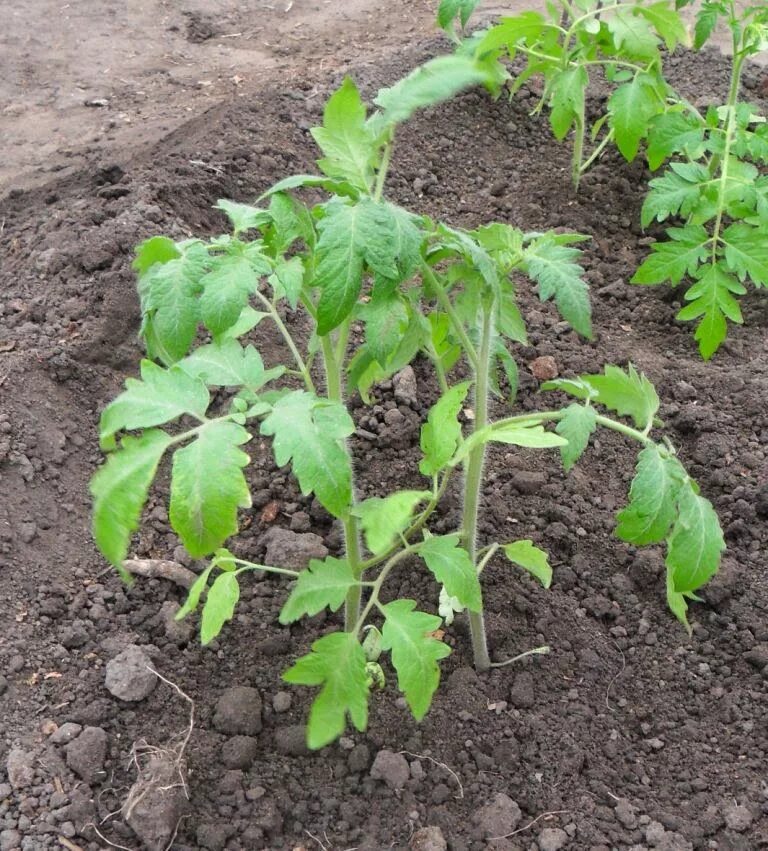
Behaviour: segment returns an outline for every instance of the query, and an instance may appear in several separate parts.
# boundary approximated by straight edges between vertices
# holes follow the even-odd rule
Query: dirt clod
[[[150,669],[152,663],[150,658],[144,650],[135,645],[131,645],[107,663],[106,668],[105,685],[112,695],[127,702],[136,702],[145,699],[156,687],[158,679]]]
[[[403,755],[385,749],[378,752],[370,769],[370,777],[375,780],[380,780],[386,783],[391,789],[401,789],[410,777],[410,770],[408,762]]]
[[[254,736],[262,730],[262,699],[257,689],[244,686],[236,686],[225,691],[217,700],[213,721],[214,727],[220,732],[232,735]]]
[[[409,845],[410,851],[445,851],[448,847],[447,843],[440,828],[436,826],[428,826],[415,831]]]

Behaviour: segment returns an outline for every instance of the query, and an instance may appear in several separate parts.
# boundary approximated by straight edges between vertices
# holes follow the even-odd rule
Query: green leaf
[[[514,57],[515,47],[519,42],[524,41],[531,47],[546,30],[557,34],[557,30],[549,24],[539,12],[533,11],[526,11],[516,16],[502,18],[499,24],[488,29],[481,38],[475,49],[478,57],[505,48]]]
[[[451,466],[455,466],[464,461],[467,457],[476,447],[491,442],[496,442],[530,448],[548,448],[561,447],[567,445],[567,440],[554,432],[545,430],[539,421],[532,420],[528,422],[513,423],[502,426],[496,425],[488,426],[472,433],[461,445],[451,460]]]
[[[276,266],[274,274],[270,278],[270,283],[277,298],[286,298],[292,310],[296,310],[304,281],[304,267],[301,257],[295,256],[287,260],[280,260]]]
[[[472,13],[481,0],[441,0],[438,9],[437,21],[440,28],[448,32],[452,31],[453,22],[457,16],[460,16],[461,26],[465,27]]]
[[[268,313],[256,310],[249,305],[243,308],[237,321],[223,332],[217,339],[236,339],[246,334],[253,329],[265,318],[269,316]]]
[[[235,235],[253,229],[261,228],[271,223],[272,217],[268,211],[249,205],[223,199],[219,199],[214,208],[223,211],[232,224]]]
[[[202,319],[207,328],[214,334],[221,334],[237,322],[250,296],[258,289],[259,278],[251,263],[244,255],[229,255],[218,258],[213,269],[202,278],[203,292],[200,298],[200,306]]]
[[[413,513],[417,505],[429,499],[431,495],[429,491],[403,490],[384,498],[372,497],[355,506],[352,513],[360,519],[362,529],[368,549],[375,555],[385,552],[399,539],[400,534],[406,530],[410,524]]]
[[[689,481],[680,491],[678,498],[678,515],[668,541],[667,566],[672,573],[672,580],[675,592],[680,593],[692,592],[701,587],[716,573],[719,567],[721,553],[725,548],[725,544],[717,515],[710,502],[695,491]]]
[[[675,591],[673,581],[671,568],[667,567],[666,574],[666,590],[668,607],[685,628],[689,635],[692,631],[687,616],[688,607],[685,596],[681,593]]]
[[[655,242],[652,246],[652,252],[641,265],[631,279],[632,284],[652,285],[662,283],[668,280],[674,284],[678,284],[684,276],[694,274],[699,265],[707,260],[709,236],[706,230],[700,225],[687,224],[684,228],[670,228],[666,232],[671,242]]]
[[[635,8],[637,13],[647,20],[653,27],[659,36],[664,40],[667,50],[671,53],[679,43],[690,47],[690,40],[686,26],[678,12],[665,0],[645,6],[638,2]]]
[[[314,492],[318,499],[333,516],[340,517],[346,514],[352,501],[350,457],[344,446],[343,440],[354,432],[355,425],[343,405],[322,400],[302,390],[290,392],[279,399],[261,425],[261,434],[274,436],[273,449],[278,467],[292,461],[292,468],[304,495]]]
[[[493,82],[493,77],[482,64],[467,56],[450,55],[437,57],[427,61],[391,87],[380,90],[373,102],[381,109],[381,114],[373,116],[372,122],[377,131],[381,132],[407,120],[419,109],[431,106],[452,98],[462,91],[474,86]]]
[[[649,165],[652,170],[656,170],[664,161],[676,153],[688,153],[695,154],[700,152],[704,137],[704,126],[693,116],[686,113],[674,112],[667,112],[655,116],[650,123],[648,134],[647,156]]]
[[[206,590],[209,577],[215,566],[215,563],[211,563],[195,580],[189,590],[187,598],[182,606],[177,611],[174,616],[174,621],[180,621],[197,610],[203,591]]]
[[[638,372],[630,363],[626,372],[618,367],[610,365],[604,366],[604,375],[581,375],[581,379],[589,384],[598,393],[593,399],[622,416],[631,417],[638,428],[644,429],[651,424],[659,406],[659,399],[654,387],[644,374]]]
[[[430,410],[426,422],[421,428],[420,446],[424,456],[418,467],[422,474],[429,477],[433,476],[443,468],[451,459],[461,439],[461,426],[457,419],[458,414],[469,390],[470,382],[462,382],[449,389]]]
[[[106,463],[97,470],[90,482],[90,491],[93,497],[93,537],[100,551],[111,564],[120,569],[127,554],[131,536],[138,527],[141,513],[161,458],[172,438],[160,430],[153,429],[145,432],[138,438],[128,437],[123,438],[121,448],[109,455]]]
[[[187,413],[199,419],[204,416],[209,404],[210,398],[204,384],[177,366],[166,370],[149,360],[141,360],[141,379],[128,378],[125,382],[125,391],[115,398],[102,412],[99,429],[100,439],[104,447],[108,448],[114,445],[113,435],[123,429],[131,430],[164,424]]]
[[[181,257],[181,253],[171,239],[161,236],[157,236],[146,240],[137,246],[135,258],[132,265],[140,276],[146,273],[156,262],[162,264]]]
[[[241,469],[251,460],[239,447],[251,439],[251,435],[240,425],[222,420],[213,420],[202,426],[195,440],[174,453],[172,469],[170,512],[171,525],[192,557],[199,558],[209,554],[222,545],[227,538],[238,531],[237,509],[251,507],[250,492]]]
[[[368,303],[360,306],[359,315],[365,324],[365,337],[367,346],[373,356],[382,367],[386,366],[389,357],[397,349],[409,319],[408,311],[400,296],[395,292],[389,292],[378,296],[374,295]]]
[[[647,75],[637,74],[630,82],[616,88],[608,100],[608,111],[617,147],[627,161],[632,161],[637,154],[640,142],[645,137],[650,119],[662,108],[656,95],[654,85]]]
[[[589,76],[584,66],[577,65],[555,73],[550,80],[552,93],[550,101],[550,124],[557,140],[563,140],[574,123],[583,122],[585,105],[585,90],[589,83]]]
[[[658,41],[646,20],[627,11],[621,11],[607,19],[607,26],[612,36],[616,48],[623,57],[644,60],[650,60],[658,56]]]
[[[212,584],[207,594],[202,613],[200,630],[201,644],[205,646],[218,636],[225,623],[232,619],[240,594],[239,586],[236,572],[222,572]]]
[[[722,234],[722,239],[725,244],[725,256],[727,264],[738,276],[740,281],[744,281],[748,275],[757,287],[768,287],[768,240],[765,227],[753,227],[744,223],[738,222],[729,226]]]
[[[708,2],[704,0],[701,8],[696,16],[694,43],[694,49],[699,50],[708,41],[717,24],[718,18],[722,11],[720,2]]]
[[[587,285],[582,278],[584,269],[574,261],[580,256],[581,252],[577,249],[564,245],[557,244],[554,240],[544,237],[534,241],[525,251],[526,272],[538,285],[539,298],[543,301],[553,298],[562,316],[580,334],[588,339],[592,337],[591,314]]]
[[[616,534],[620,539],[637,546],[661,542],[667,535],[676,516],[676,502],[682,484],[686,477],[685,471],[677,460],[660,451],[657,446],[648,446],[639,453],[635,476],[630,487],[629,504],[617,516],[618,523]]]
[[[678,215],[685,218],[692,214],[701,203],[703,190],[702,185],[709,181],[709,174],[706,167],[700,163],[673,163],[664,175],[649,182],[651,188],[645,199],[641,212],[641,222],[643,227],[647,227],[655,219],[661,222],[669,217]]]
[[[745,293],[745,288],[718,263],[707,266],[697,281],[685,294],[684,299],[690,303],[679,311],[676,318],[681,321],[690,321],[700,317],[694,337],[698,341],[700,353],[705,360],[709,359],[717,350],[727,335],[726,317],[739,324],[743,321],[740,308],[733,294],[739,295]]]
[[[280,181],[265,192],[258,200],[295,188],[318,187],[333,195],[350,197],[354,199],[359,197],[360,190],[345,180],[337,180],[325,176],[301,174],[290,176]]]
[[[548,560],[548,556],[545,551],[535,546],[531,540],[521,540],[501,546],[510,561],[526,570],[538,580],[545,589],[549,589],[551,585],[553,572]]]
[[[399,689],[404,695],[414,717],[418,721],[422,719],[428,710],[434,693],[439,685],[440,671],[437,662],[450,654],[450,648],[430,635],[443,623],[439,617],[415,610],[415,600],[400,599],[381,607],[385,620],[382,630],[382,649],[391,651],[392,664],[397,672]]]
[[[347,560],[329,557],[322,561],[312,558],[307,569],[300,572],[296,584],[282,608],[279,618],[281,624],[288,624],[296,621],[305,615],[313,616],[328,607],[333,613],[343,605],[348,591],[357,582]]]
[[[361,99],[357,88],[351,78],[347,77],[337,91],[330,97],[325,106],[322,126],[311,129],[313,137],[325,156],[318,163],[319,168],[330,177],[344,180],[366,193],[370,191],[379,155],[379,145],[377,137],[366,124],[366,109]]]
[[[282,676],[287,683],[322,687],[310,710],[307,728],[307,744],[312,749],[318,749],[332,742],[344,732],[348,713],[357,730],[362,731],[367,727],[369,686],[366,671],[366,657],[354,633],[335,632],[318,639],[312,646],[312,652],[301,658]]]
[[[265,371],[262,359],[258,351],[251,345],[244,348],[234,339],[225,338],[219,341],[202,346],[178,363],[178,368],[193,377],[213,386],[243,386],[254,392],[258,390],[269,381],[278,377],[286,371],[282,366]]]
[[[573,403],[566,408],[563,417],[556,426],[556,432],[568,441],[567,445],[561,446],[560,451],[564,469],[568,473],[586,449],[591,435],[596,429],[596,414],[593,408]]]
[[[457,599],[462,606],[476,612],[482,610],[482,596],[477,571],[467,551],[459,545],[459,534],[427,537],[418,549],[418,554],[425,562],[437,581],[444,586],[448,595]]]

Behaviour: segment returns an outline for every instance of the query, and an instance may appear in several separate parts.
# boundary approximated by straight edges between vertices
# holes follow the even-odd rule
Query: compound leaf
[[[237,322],[252,293],[257,290],[259,278],[257,272],[245,255],[227,255],[217,259],[214,267],[200,280],[204,289],[200,299],[201,317],[207,328],[215,335],[221,334]]]
[[[637,12],[651,24],[659,36],[664,40],[667,50],[671,53],[679,43],[690,47],[690,40],[686,26],[676,9],[671,7],[667,0],[661,0],[646,6],[638,3],[635,8]]]
[[[559,446],[564,469],[568,473],[581,456],[587,447],[591,434],[596,430],[596,414],[593,408],[573,403],[565,409],[563,418],[559,421],[556,427],[556,432],[568,441],[566,445]]]
[[[279,618],[281,624],[288,624],[296,621],[305,615],[312,616],[327,608],[334,612],[338,610],[344,602],[348,591],[357,582],[347,560],[329,557],[322,561],[312,558],[307,569],[300,572],[296,584],[282,608]]]
[[[225,213],[232,225],[235,235],[253,229],[260,228],[271,223],[272,218],[269,211],[249,205],[223,199],[219,199],[214,207]]]
[[[461,426],[457,419],[458,414],[466,397],[471,382],[462,382],[449,389],[430,410],[426,422],[421,428],[420,444],[424,457],[418,466],[423,475],[431,477],[444,467],[452,458],[461,438]]]
[[[725,246],[725,258],[728,265],[738,276],[740,281],[744,281],[748,275],[757,287],[768,287],[768,243],[765,227],[753,227],[742,222],[737,222],[726,228],[722,235]]]
[[[538,580],[545,589],[549,589],[552,581],[553,572],[548,560],[548,554],[543,550],[535,546],[531,540],[521,540],[501,546],[503,550],[509,560],[527,571]]]
[[[255,392],[269,381],[282,375],[285,370],[283,366],[266,370],[259,352],[252,346],[243,347],[235,339],[224,338],[219,341],[199,347],[177,365],[179,369],[211,386],[243,386]]]
[[[344,732],[348,714],[357,730],[362,731],[367,727],[369,686],[366,671],[366,659],[363,649],[353,632],[334,632],[321,638],[312,644],[311,652],[298,660],[283,676],[284,681],[294,684],[323,687],[310,708],[307,730],[307,744],[312,749],[318,749],[332,742]]]
[[[673,163],[664,175],[649,182],[650,189],[643,204],[641,212],[641,222],[643,227],[647,227],[655,219],[661,222],[670,217],[678,215],[685,218],[695,211],[702,199],[702,184],[708,184],[709,174],[706,167],[700,163]]]
[[[214,419],[202,426],[195,440],[174,453],[172,468],[170,512],[171,525],[192,557],[199,558],[209,554],[222,545],[227,538],[238,531],[237,508],[247,508],[251,505],[250,492],[242,471],[251,459],[239,447],[252,437],[243,427],[232,422]]]
[[[685,472],[677,460],[663,453],[655,446],[648,446],[639,452],[635,476],[630,487],[629,503],[617,516],[618,523],[616,534],[620,539],[637,546],[661,542],[668,534],[676,515],[677,496],[686,477]]]
[[[653,59],[658,53],[658,44],[657,39],[646,20],[628,11],[621,11],[607,19],[607,26],[612,35],[616,48],[623,57],[645,60]]]
[[[386,552],[399,536],[409,526],[415,507],[431,497],[430,491],[403,490],[384,498],[373,497],[365,500],[354,508],[353,514],[359,518],[368,549],[375,555]]]
[[[689,480],[680,490],[678,497],[678,515],[668,541],[666,564],[672,575],[672,581],[675,592],[680,593],[692,592],[704,585],[718,570],[721,553],[725,548],[725,544],[717,515],[710,501],[696,493]]]
[[[670,238],[670,242],[655,242],[652,246],[652,252],[639,267],[630,282],[636,284],[658,284],[668,280],[674,284],[678,284],[684,276],[694,274],[699,265],[707,260],[709,235],[702,226],[689,224],[682,228],[669,228],[666,233]]]
[[[637,154],[640,142],[646,134],[649,121],[659,110],[659,101],[652,83],[646,75],[638,74],[631,81],[616,88],[608,100],[608,111],[617,147],[627,161],[632,161]]]
[[[450,647],[432,636],[442,623],[439,617],[415,610],[416,600],[402,599],[389,603],[381,608],[385,618],[382,630],[382,649],[391,651],[392,662],[398,677],[398,685],[417,721],[421,720],[429,708],[433,695],[439,684],[440,672],[437,662],[450,654]]]
[[[240,591],[236,573],[232,572],[222,572],[213,583],[208,591],[202,611],[200,631],[201,643],[204,647],[218,636],[225,623],[232,619],[240,595]]]
[[[346,513],[351,503],[351,461],[343,443],[344,439],[354,432],[354,424],[343,405],[319,399],[303,390],[298,390],[284,395],[275,403],[271,412],[261,423],[261,434],[274,437],[273,450],[278,467],[290,463],[304,495],[314,492],[318,499],[328,511],[336,517],[340,517]]]
[[[659,399],[654,387],[644,374],[638,372],[630,363],[626,372],[618,367],[610,365],[605,366],[603,375],[581,375],[581,379],[589,384],[596,392],[595,401],[623,416],[630,416],[638,428],[644,429],[651,424],[659,406]]]
[[[704,127],[692,116],[685,113],[675,112],[668,112],[657,115],[652,119],[648,133],[648,142],[646,152],[650,169],[655,170],[667,159],[676,153],[699,152],[704,138]]]
[[[127,554],[132,533],[138,528],[140,516],[161,458],[172,438],[161,430],[153,429],[145,432],[138,438],[127,436],[123,438],[121,448],[110,454],[105,464],[97,470],[90,482],[90,491],[94,500],[92,529],[94,539],[100,551],[110,563],[122,571],[122,563]]]
[[[456,599],[464,607],[474,611],[480,611],[482,604],[481,590],[476,569],[467,551],[459,545],[459,534],[427,538],[419,547],[418,554],[425,562],[437,581],[444,586],[448,595]]]

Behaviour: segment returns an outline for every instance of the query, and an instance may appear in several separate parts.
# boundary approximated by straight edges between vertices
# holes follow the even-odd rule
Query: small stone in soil
[[[258,734],[262,728],[262,701],[259,692],[254,688],[243,686],[238,686],[225,690],[217,702],[213,722],[214,727],[220,732],[232,735],[245,735],[252,736]]]
[[[72,722],[65,722],[52,733],[49,738],[52,743],[58,745],[64,745],[70,742],[82,732],[82,725]]]
[[[359,773],[367,770],[370,763],[370,750],[366,744],[361,743],[354,746],[350,752],[348,757],[347,764],[348,768],[351,773]]]
[[[34,765],[34,754],[23,750],[14,748],[9,752],[6,763],[6,770],[8,779],[12,786],[17,789],[27,787],[33,785],[35,772]]]
[[[279,714],[287,712],[290,708],[292,703],[292,697],[290,693],[282,691],[275,693],[272,702],[274,711]]]
[[[385,749],[378,752],[370,771],[370,778],[377,780],[383,780],[391,789],[401,789],[410,777],[410,770],[408,762],[403,755]]]
[[[567,833],[563,830],[559,828],[545,828],[540,833],[538,839],[539,851],[560,851],[567,843],[569,838]]]
[[[100,727],[87,727],[65,747],[67,765],[88,784],[92,783],[99,773],[103,771],[107,750],[107,733]]]
[[[742,805],[731,804],[723,809],[723,814],[727,827],[732,830],[738,832],[744,832],[749,828],[753,820],[752,812],[746,807]]]
[[[509,702],[518,709],[528,709],[534,706],[535,702],[534,681],[533,675],[526,670],[517,674],[509,694]]]
[[[410,851],[446,851],[448,846],[440,828],[436,826],[430,826],[421,828],[414,833],[409,844]]]
[[[277,752],[292,756],[300,756],[308,754],[309,750],[306,741],[306,729],[304,725],[292,725],[279,728],[274,732],[274,741]]]
[[[413,369],[410,365],[397,372],[393,378],[393,386],[395,399],[403,404],[414,406],[418,403],[418,389],[417,380]]]
[[[107,663],[106,668],[105,685],[112,695],[122,700],[130,702],[136,702],[144,699],[152,692],[158,681],[157,676],[150,670],[151,660],[144,650],[136,645],[129,645],[126,649]]]
[[[221,752],[222,763],[228,768],[233,769],[246,769],[250,767],[255,759],[258,751],[258,743],[256,738],[249,736],[237,735],[226,741],[222,747]]]
[[[522,813],[517,803],[504,793],[497,793],[493,800],[475,812],[472,820],[477,826],[483,838],[499,836],[503,836],[510,833],[516,829],[522,817]]]
[[[545,381],[554,379],[560,374],[555,359],[550,356],[543,356],[535,359],[529,363],[529,367],[535,378],[539,381]]]
[[[307,567],[311,559],[324,559],[328,554],[328,550],[319,536],[312,533],[299,533],[278,527],[272,527],[260,538],[260,545],[266,547],[265,564],[278,565],[292,569],[301,570]]]
[[[132,788],[122,810],[122,817],[149,851],[165,851],[188,805],[180,779],[177,765],[172,759],[162,755],[153,757]]]

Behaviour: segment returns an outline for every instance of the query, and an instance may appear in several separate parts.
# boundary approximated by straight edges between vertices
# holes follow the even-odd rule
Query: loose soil
[[[195,702],[194,730],[187,747],[189,814],[180,822],[173,849],[407,848],[419,827],[438,826],[452,849],[755,849],[768,846],[768,638],[766,557],[768,502],[768,340],[766,299],[745,297],[745,321],[710,365],[698,360],[689,328],[676,323],[677,293],[627,285],[649,241],[637,226],[646,172],[609,154],[586,178],[578,196],[568,188],[568,147],[555,143],[542,119],[529,117],[536,93],[529,88],[509,104],[474,92],[420,115],[400,132],[387,192],[394,201],[465,227],[499,219],[531,230],[565,226],[592,235],[583,259],[594,302],[595,341],[580,341],[523,282],[521,296],[531,342],[514,350],[522,369],[517,409],[543,404],[528,364],[540,355],[552,356],[565,376],[631,360],[653,380],[663,401],[661,414],[684,461],[720,514],[729,546],[721,573],[691,610],[694,631],[690,640],[664,607],[663,553],[630,549],[612,537],[614,511],[624,503],[634,457],[617,435],[601,435],[568,477],[553,454],[495,449],[490,455],[481,534],[484,539],[531,538],[551,553],[555,579],[548,593],[496,560],[483,573],[492,653],[499,660],[547,642],[553,652],[482,676],[473,674],[467,632],[459,622],[445,636],[455,652],[443,663],[443,683],[428,718],[416,725],[398,698],[390,671],[387,688],[372,698],[369,730],[311,755],[301,745],[310,694],[280,685],[280,673],[324,630],[339,626],[335,615],[284,629],[276,623],[286,586],[268,579],[247,584],[234,622],[206,650],[168,618],[183,590],[161,579],[123,587],[95,551],[89,535],[88,479],[101,460],[95,430],[99,411],[136,369],[139,312],[130,265],[132,246],[150,234],[206,235],[225,224],[211,206],[219,196],[249,201],[282,176],[311,169],[314,151],[308,129],[319,121],[324,96],[341,78],[317,68],[214,107],[141,152],[92,156],[86,169],[7,196],[1,203],[0,507],[2,751],[31,773],[20,789],[0,782],[1,848],[108,848],[102,836],[121,847],[141,847],[118,813],[136,776],[133,745],[178,742],[189,722],[189,705],[162,682],[142,701],[125,705],[105,689],[105,665],[130,643],[143,646],[158,671]],[[352,411],[367,436],[353,438],[362,494],[382,494],[392,487],[418,486],[418,428],[437,392],[417,362],[418,400],[385,423],[385,413],[397,406],[389,383],[376,390],[374,407]],[[269,445],[252,442],[254,509],[243,514],[242,552],[258,558],[267,529],[288,526],[300,511],[331,553],[339,553],[340,533],[270,460]],[[218,698],[235,684],[259,690],[264,726],[254,739],[236,741],[213,722]],[[673,81],[702,102],[724,96],[728,67],[717,54],[670,59]],[[367,97],[446,45],[436,40],[415,43],[383,61],[361,63],[354,73]],[[49,736],[66,721],[106,731],[106,750],[87,782],[71,770],[79,763]],[[134,550],[139,557],[181,558],[160,491],[151,501]],[[405,753],[411,775],[399,790],[369,775],[381,749]],[[423,572],[402,570],[390,593],[435,601],[438,589]],[[452,491],[434,528],[447,531],[458,521],[458,492]],[[269,362],[283,356],[279,344],[260,330],[254,339]],[[493,840],[489,824],[514,824],[515,836]],[[745,83],[755,97],[761,74],[750,69]],[[486,805],[494,801],[504,817],[494,822]],[[101,734],[91,733],[90,753],[98,752]]]

